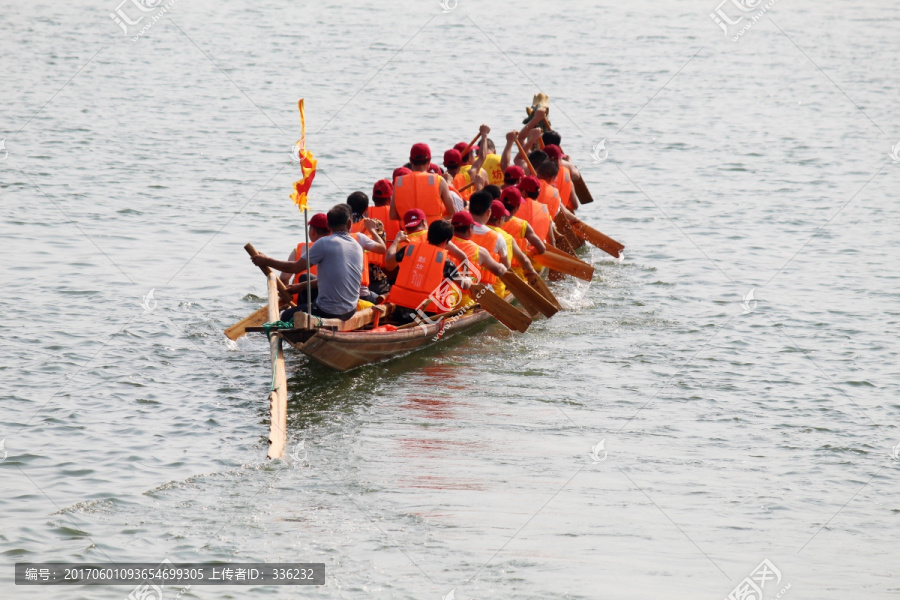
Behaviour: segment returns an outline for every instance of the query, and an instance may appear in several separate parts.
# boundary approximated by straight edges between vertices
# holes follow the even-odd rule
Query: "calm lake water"
[[[192,587],[181,598],[569,598],[574,599],[725,598],[766,559],[765,599],[900,597],[897,556],[900,392],[900,239],[898,115],[900,5],[893,3],[746,2],[753,10],[715,0],[615,3],[459,2],[308,2],[171,0],[148,10],[111,2],[2,3],[0,49],[5,84],[0,123],[0,222],[3,236],[0,385],[0,598],[121,599],[131,587],[15,587],[12,565],[24,561],[323,562],[328,570],[323,587]],[[597,199],[579,215],[628,247],[622,261],[585,249],[598,274],[592,284],[553,284],[569,309],[516,335],[495,323],[409,357],[339,375],[289,352],[289,458],[267,462],[269,347],[261,335],[230,343],[221,331],[261,305],[266,282],[241,249],[249,241],[270,255],[286,255],[302,236],[300,215],[287,196],[298,173],[288,151],[300,134],[296,100],[306,97],[309,146],[320,161],[311,204],[321,211],[402,165],[412,142],[426,141],[436,154],[489,124],[499,145],[539,89],[553,99],[550,117]],[[136,24],[123,31],[110,15],[120,8]]]

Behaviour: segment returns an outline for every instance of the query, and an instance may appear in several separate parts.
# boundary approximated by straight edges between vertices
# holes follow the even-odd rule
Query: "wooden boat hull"
[[[429,325],[418,326],[387,332],[357,331],[335,331],[320,329],[314,332],[301,330],[283,330],[282,335],[295,348],[321,364],[340,371],[345,371],[400,355],[434,343],[492,318],[490,314],[482,309],[464,316]]]

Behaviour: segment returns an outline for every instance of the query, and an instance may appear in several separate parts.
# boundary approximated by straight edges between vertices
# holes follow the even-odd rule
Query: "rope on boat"
[[[273,321],[275,322],[264,323],[262,326],[264,329],[268,339],[270,339],[273,330],[286,329],[293,329],[293,323],[289,322],[279,321]]]

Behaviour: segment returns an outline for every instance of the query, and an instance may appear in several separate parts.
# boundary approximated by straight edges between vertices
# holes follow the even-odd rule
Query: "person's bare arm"
[[[546,252],[546,247],[543,241],[539,237],[533,229],[530,224],[526,224],[526,232],[524,237],[535,250],[537,254],[542,254]]]
[[[364,221],[365,226],[371,235],[372,239],[376,246],[368,251],[378,254],[385,254],[387,250],[384,240],[378,232],[378,223],[375,219],[365,218]]]
[[[506,134],[506,144],[501,155],[501,162],[500,164],[501,168],[504,172],[512,163],[512,148],[515,144],[515,141],[518,135],[517,131],[514,130]]]
[[[282,272],[279,278],[280,278],[283,283],[287,285],[291,279],[291,273]],[[296,249],[293,249],[290,254],[287,260],[288,262],[292,262],[296,260]]]
[[[578,218],[571,211],[561,204],[560,205],[559,209],[563,214],[567,220],[573,223],[576,223],[580,222]]]
[[[524,144],[529,135],[546,116],[546,112],[542,109],[538,109],[532,113],[532,117],[522,130],[518,133],[518,140]]]
[[[486,124],[482,124],[479,130],[481,137],[478,156],[472,165],[470,173],[474,173],[477,174],[481,172],[481,168],[487,155],[486,151],[487,147],[487,136],[490,132],[490,128]]]
[[[573,181],[582,179],[582,175],[578,169],[571,160],[561,159],[559,164],[568,168],[570,172]]]
[[[445,180],[441,179],[440,184],[440,194],[444,207],[445,215],[453,215],[456,211],[456,209],[451,196],[448,183]],[[394,210],[392,203],[392,211]]]
[[[390,203],[389,217],[393,220],[400,220],[401,216],[397,212],[394,196],[392,196]]]
[[[537,274],[530,260],[517,244],[514,243],[512,247],[513,251],[513,255],[517,262],[522,266],[523,270],[526,274]]]
[[[483,267],[495,275],[499,277],[503,276],[506,272],[508,267],[493,259],[487,250],[482,247],[479,247],[478,258],[479,265]]]
[[[398,264],[396,260],[399,245],[409,239],[405,232],[400,231],[386,253],[385,260],[385,269],[388,271],[392,271],[396,268]]]
[[[286,291],[292,295],[301,293],[305,291],[308,285],[313,289],[317,289],[318,285],[318,279],[313,279],[311,280],[302,282],[298,284],[291,285],[286,287]]]
[[[261,253],[251,258],[252,262],[258,266],[266,266],[287,273],[299,273],[308,269],[307,260],[302,258],[292,262],[276,260]]]

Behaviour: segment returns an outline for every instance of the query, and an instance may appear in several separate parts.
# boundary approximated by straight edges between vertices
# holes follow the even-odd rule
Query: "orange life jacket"
[[[401,221],[390,219],[390,203],[382,206],[369,206],[367,213],[369,218],[376,219],[382,222],[385,231],[386,243],[389,246],[396,237],[397,233],[402,230]]]
[[[464,172],[460,171],[453,179],[452,183],[456,191],[466,203],[474,192],[475,190],[473,185],[466,190],[460,191],[466,185],[472,181],[468,175],[469,171]]]
[[[299,260],[302,256],[303,251],[307,246],[307,243],[298,243],[295,252],[296,259]],[[290,283],[295,284],[299,283],[298,278],[306,273],[304,270],[303,272],[294,274],[294,275]],[[312,275],[317,275],[317,266],[313,265],[309,270]],[[295,304],[299,304],[298,298],[300,294],[294,294],[294,300]],[[314,242],[310,242],[308,245],[310,248]]]
[[[513,240],[523,252],[526,252],[528,243],[525,237],[527,230],[527,221],[516,216],[512,216],[500,227],[505,231],[512,236]]]
[[[563,206],[570,210],[574,210],[574,203],[571,197],[574,188],[569,168],[559,164],[559,172],[553,186],[557,188]]]
[[[559,211],[561,203],[560,195],[557,189],[547,182],[540,179],[540,192],[537,200],[542,203],[548,206],[551,219],[556,216]]]
[[[478,254],[479,246],[473,241],[461,238],[454,235],[452,239],[452,243],[465,253],[470,263],[480,270],[479,265],[479,256]],[[461,261],[451,254],[449,254],[449,258],[455,265],[460,266]]]
[[[471,239],[472,242],[485,249],[495,261],[500,262],[500,255],[496,250],[497,242],[500,236],[496,231],[490,229],[485,233],[473,233]],[[495,275],[486,269],[481,271],[482,275],[481,282],[487,285],[493,285],[497,279]]]
[[[444,206],[440,191],[441,176],[426,172],[414,172],[397,178],[394,189],[394,202],[397,214],[402,217],[407,211],[416,208],[424,212],[428,223],[441,219],[444,214]]]
[[[411,244],[405,247],[403,259],[399,266],[399,270],[396,281],[389,291],[388,301],[397,305],[411,309],[416,309],[426,300],[436,294],[441,301],[442,284],[444,280],[444,265],[447,255],[446,250],[426,243]],[[433,302],[423,309],[432,313],[441,312],[442,308]]]
[[[535,200],[527,198],[521,205],[517,215],[531,225],[536,234],[542,241],[547,242],[550,230],[551,220],[547,206]]]
[[[380,259],[380,265],[384,264],[384,256],[376,254],[363,250],[363,260],[361,282],[361,286],[368,287],[370,281],[369,268],[368,269],[370,262]],[[351,235],[354,236],[359,233],[362,233],[371,239],[372,236],[368,233],[363,220],[351,224],[350,231]]]

